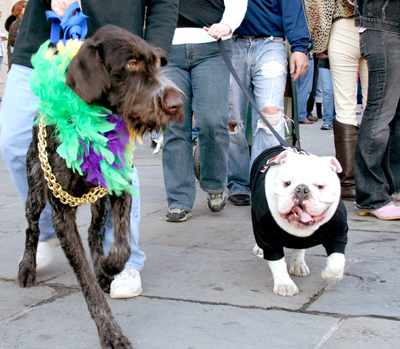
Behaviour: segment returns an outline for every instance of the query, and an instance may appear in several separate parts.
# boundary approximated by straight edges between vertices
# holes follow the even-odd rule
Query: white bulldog
[[[321,244],[325,247],[328,255],[327,264],[321,275],[330,285],[342,281],[345,263],[344,251],[347,240],[347,214],[343,203],[340,199],[340,182],[337,174],[342,170],[338,161],[333,157],[319,157],[305,153],[294,148],[286,150],[279,146],[266,151],[259,156],[254,162],[251,176],[252,204],[252,217],[254,233],[257,243],[252,252],[257,255],[263,254],[271,270],[274,281],[274,293],[283,296],[292,296],[300,292],[288,274],[299,276],[307,276],[310,272],[304,258],[306,248]],[[288,272],[283,251],[283,247],[293,248],[291,261]]]

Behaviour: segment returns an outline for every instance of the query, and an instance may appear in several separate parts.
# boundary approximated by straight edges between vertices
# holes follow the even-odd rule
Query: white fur
[[[287,150],[282,153],[278,156],[277,161],[280,165],[272,166],[266,174],[265,186],[266,196],[271,213],[277,223],[282,229],[291,234],[300,237],[306,237],[311,235],[322,225],[329,221],[336,211],[340,198],[340,182],[336,172],[341,172],[341,167],[337,160],[332,157],[319,157],[312,155],[303,155]],[[320,216],[326,211],[326,215],[322,220],[311,225],[300,228],[293,225],[281,216],[290,212],[294,205],[294,195],[296,188],[300,185],[305,185],[310,191],[309,198],[304,203],[307,213],[314,217]]]
[[[162,132],[159,138],[158,137],[157,145],[153,152],[153,154],[158,154],[163,147],[163,135]]]
[[[328,284],[335,284],[343,279],[345,263],[345,258],[344,254],[340,253],[332,253],[327,259],[327,265],[321,274],[322,278],[327,281]]]
[[[292,256],[289,268],[289,274],[302,277],[309,275],[310,273],[309,269],[306,263],[304,258],[305,256],[305,250],[303,249],[304,250],[293,249],[292,252]]]
[[[299,290],[296,285],[291,279],[288,273],[284,256],[282,259],[275,261],[268,261],[268,264],[271,270],[274,281],[274,286],[273,290],[276,295],[285,296],[292,296],[299,293]]]

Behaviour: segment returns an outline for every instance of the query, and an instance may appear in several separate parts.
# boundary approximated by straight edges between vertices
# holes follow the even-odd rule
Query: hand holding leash
[[[46,16],[48,20],[52,22],[52,26],[50,36],[51,42],[56,45],[60,40],[60,33],[62,28],[64,34],[63,39],[64,45],[66,40],[78,38],[79,39],[83,39],[87,34],[88,29],[87,25],[86,20],[89,16],[84,15],[80,7],[80,3],[77,1],[75,1],[65,10],[61,18],[56,12],[52,11],[46,11]],[[56,7],[52,2],[52,7],[59,13],[61,13],[63,8],[61,7]],[[66,5],[68,1],[57,1],[61,4]]]

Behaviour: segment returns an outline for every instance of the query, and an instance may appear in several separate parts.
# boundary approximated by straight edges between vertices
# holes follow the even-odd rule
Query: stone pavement
[[[192,219],[184,223],[169,223],[164,220],[167,208],[161,164],[161,154],[153,155],[148,141],[137,149],[135,157],[141,183],[142,216],[140,246],[148,256],[142,273],[143,295],[134,299],[112,300],[107,296],[114,314],[127,335],[138,349],[163,349],[330,348],[400,348],[400,221],[380,221],[373,217],[359,217],[352,203],[347,202],[350,229],[344,281],[334,287],[327,286],[319,274],[326,264],[325,250],[320,246],[307,250],[306,259],[312,273],[306,278],[293,277],[301,292],[293,298],[273,295],[271,274],[265,261],[254,256],[251,251],[254,244],[249,207],[236,207],[229,204],[223,212],[214,215],[205,207],[206,194],[198,188]],[[37,273],[38,286],[28,289],[19,288],[16,283],[18,261],[23,251],[26,223],[23,210],[3,160],[0,160],[0,348],[29,349],[99,348],[96,327],[90,317],[73,273],[59,247],[53,265]],[[334,155],[332,131],[320,131],[320,121],[313,125],[301,125],[301,147],[318,155]],[[89,207],[81,207],[78,222],[86,247],[89,216]]]

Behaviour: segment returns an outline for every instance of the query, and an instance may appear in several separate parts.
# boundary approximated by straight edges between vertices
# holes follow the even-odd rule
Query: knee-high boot
[[[341,186],[341,197],[345,200],[355,200],[355,180],[354,176],[355,154],[355,149],[357,141],[359,127],[353,125],[341,123],[334,119],[333,120],[334,141],[336,157],[342,167],[342,171],[339,175]]]

